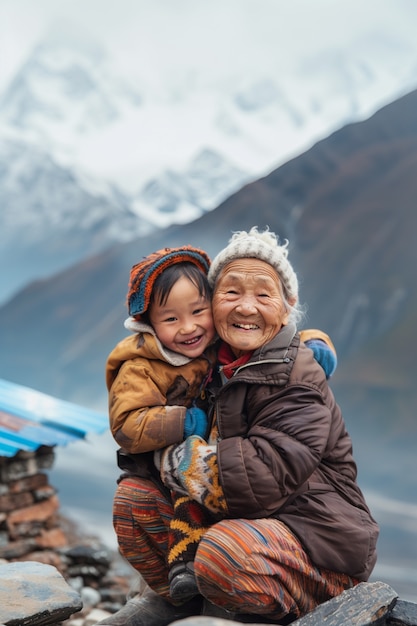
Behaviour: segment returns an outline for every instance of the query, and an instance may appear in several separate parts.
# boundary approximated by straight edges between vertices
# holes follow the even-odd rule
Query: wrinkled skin
[[[281,282],[275,269],[267,263],[258,259],[244,258],[232,261],[224,267],[217,280],[212,301],[213,315],[217,332],[224,341],[229,344],[237,357],[246,352],[255,350],[270,341],[288,321],[290,313],[285,302]]]

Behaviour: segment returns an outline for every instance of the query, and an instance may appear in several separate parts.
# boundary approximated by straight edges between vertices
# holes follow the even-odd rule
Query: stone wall
[[[88,536],[72,522],[60,514],[60,502],[55,488],[49,484],[48,470],[52,469],[55,458],[54,447],[43,446],[37,450],[30,452],[20,451],[13,457],[0,457],[0,566],[3,572],[3,587],[0,583],[0,592],[7,596],[7,592],[3,588],[7,577],[3,565],[26,566],[20,572],[32,573],[30,563],[54,567],[72,589],[80,594],[84,608],[80,615],[87,615],[92,607],[114,612],[123,605],[132,582],[132,572],[127,569],[120,556],[112,552],[95,537]],[[0,606],[0,626],[2,622],[2,611]]]
[[[47,470],[52,467],[54,460],[54,448],[43,446],[37,450],[29,452],[21,451],[11,458],[0,457],[0,559],[11,560],[34,560],[57,566],[60,564],[55,552],[57,548],[66,546],[68,541],[60,522],[59,509],[59,501],[55,489],[49,484]]]

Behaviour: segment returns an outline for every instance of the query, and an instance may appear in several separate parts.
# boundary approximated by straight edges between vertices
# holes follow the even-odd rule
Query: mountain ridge
[[[276,76],[259,67],[255,75],[246,72],[210,82],[204,76],[191,78],[170,76],[167,86],[151,82],[141,73],[136,79],[110,64],[107,52],[88,37],[81,46],[79,32],[74,39],[55,36],[39,41],[0,96],[0,200],[3,207],[1,263],[13,269],[0,280],[0,303],[33,279],[43,278],[113,244],[147,234],[156,229],[197,219],[250,181],[254,181],[335,128],[363,117],[381,101],[395,98],[413,82],[413,50],[404,42],[393,42],[376,33],[355,42],[354,51],[350,46],[334,48]],[[76,219],[85,225],[94,205],[101,204],[101,212],[83,233]],[[22,230],[16,235],[16,219],[22,220]],[[28,173],[43,160],[36,175]],[[29,241],[38,232],[35,248]]]

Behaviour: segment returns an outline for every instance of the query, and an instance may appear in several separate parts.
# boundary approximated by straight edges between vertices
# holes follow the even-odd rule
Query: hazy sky
[[[396,38],[400,36],[408,43],[413,42],[417,13],[417,0],[123,0],[0,0],[0,90],[6,85],[19,63],[23,61],[32,46],[48,33],[58,34],[69,28],[105,45],[113,60],[120,66],[121,70],[132,75],[140,68],[142,73],[148,68],[150,73],[160,68],[163,73],[193,71],[205,76],[225,76],[232,71],[250,71],[260,65],[268,64],[274,58],[275,67],[287,67],[301,59],[307,59],[326,47],[355,42],[367,34],[378,33]]]

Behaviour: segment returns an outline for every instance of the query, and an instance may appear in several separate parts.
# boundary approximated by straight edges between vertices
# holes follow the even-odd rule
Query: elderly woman
[[[207,442],[196,435],[166,450],[161,459],[162,476],[166,486],[191,497],[208,509],[218,519],[201,538],[194,564],[196,579],[201,596],[236,621],[289,623],[346,589],[368,578],[375,564],[378,527],[371,515],[356,481],[356,466],[352,456],[352,445],[339,408],[328,385],[323,370],[300,339],[296,326],[298,315],[298,280],[288,259],[287,245],[280,245],[274,233],[253,228],[248,232],[235,233],[227,246],[213,259],[208,278],[213,288],[213,315],[220,342],[218,353],[219,366],[208,387],[212,419],[211,435]],[[161,626],[198,611],[199,596],[179,607],[174,607],[164,597],[162,574],[166,549],[166,521],[172,514],[168,497],[154,486],[152,494],[139,483],[122,485],[115,503],[116,527],[119,536],[128,525],[136,524],[142,530],[135,554],[127,555],[131,563],[146,556],[155,573],[153,589],[126,604],[123,623],[132,626]]]

